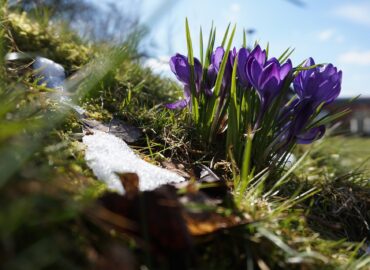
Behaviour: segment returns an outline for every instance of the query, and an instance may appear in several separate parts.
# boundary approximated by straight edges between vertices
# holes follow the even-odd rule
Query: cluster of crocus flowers
[[[317,65],[311,57],[298,67],[293,67],[292,61],[288,58],[290,54],[285,53],[278,58],[268,56],[268,50],[264,50],[258,45],[251,49],[244,46],[238,50],[230,48],[232,36],[227,47],[221,46],[213,50],[213,44],[209,45],[207,49],[210,53],[200,59],[194,57],[191,65],[188,56],[177,54],[170,59],[170,66],[172,71],[183,85],[184,91],[184,99],[165,106],[171,109],[182,109],[194,106],[192,101],[196,101],[196,105],[200,115],[196,124],[202,134],[206,134],[204,139],[211,143],[221,130],[227,130],[227,149],[233,148],[234,157],[239,165],[243,164],[245,155],[253,157],[252,167],[262,167],[280,160],[285,155],[297,144],[308,144],[324,136],[326,120],[317,118],[323,107],[333,102],[339,95],[341,88],[342,72],[331,64]],[[217,126],[226,123],[225,129]],[[253,147],[246,145],[253,141]],[[248,148],[249,153],[244,152]]]

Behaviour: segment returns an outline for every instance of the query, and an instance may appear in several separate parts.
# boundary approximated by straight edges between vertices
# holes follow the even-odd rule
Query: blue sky
[[[148,39],[150,46],[150,54],[152,58],[146,63],[164,74],[169,74],[167,63],[169,57],[177,52],[186,54],[186,46],[184,30],[184,19],[188,17],[192,32],[193,42],[197,44],[199,34],[199,27],[202,26],[205,32],[209,30],[213,19],[220,40],[228,22],[237,23],[237,33],[234,43],[237,47],[241,44],[243,27],[256,29],[256,33],[252,36],[253,41],[258,40],[263,46],[269,42],[271,53],[278,56],[288,47],[294,47],[295,51],[292,57],[294,64],[298,64],[311,55],[318,62],[324,63],[331,62],[343,71],[343,79],[342,96],[354,96],[360,94],[364,96],[370,96],[370,0],[301,0],[306,3],[303,8],[292,4],[285,0],[233,0],[229,1],[213,0],[138,0],[142,22],[146,24],[151,31]]]

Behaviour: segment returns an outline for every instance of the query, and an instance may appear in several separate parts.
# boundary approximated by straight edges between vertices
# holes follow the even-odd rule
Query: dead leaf
[[[132,143],[138,140],[142,135],[142,133],[140,129],[136,127],[129,125],[126,123],[118,119],[113,118],[107,127],[108,126],[109,130],[108,132],[120,138],[129,143]]]
[[[161,164],[165,169],[172,171],[185,178],[191,178],[191,175],[185,171],[185,168],[183,164],[176,164],[170,161],[162,161]]]
[[[166,184],[152,191],[147,191],[129,196],[123,196],[113,193],[108,193],[99,200],[103,207],[107,209],[113,213],[131,220],[139,225],[139,231],[132,231],[125,228],[121,228],[120,232],[134,234],[139,237],[149,245],[152,249],[166,253],[175,250],[187,250],[193,245],[182,214],[182,206],[178,201],[175,188]],[[109,223],[108,219],[106,222]]]
[[[141,247],[159,254],[165,255],[180,261],[190,256],[192,248],[194,244],[194,237],[208,236],[222,229],[227,229],[244,224],[250,221],[238,214],[231,204],[224,206],[225,201],[208,196],[202,189],[199,191],[199,184],[195,183],[198,187],[192,186],[185,187],[185,192],[180,195],[175,187],[170,185],[165,185],[151,191],[140,192],[138,189],[138,179],[136,174],[122,174],[121,179],[127,193],[123,196],[109,192],[99,199],[99,207],[95,208],[96,212],[90,213],[96,216],[99,224],[108,231],[114,229],[116,232],[133,237]]]
[[[132,198],[138,195],[139,193],[139,179],[137,174],[135,173],[126,173],[124,174],[120,174],[119,176],[125,190],[126,194],[126,195],[128,198]]]
[[[105,125],[102,123],[98,121],[89,119],[84,119],[84,117],[81,121],[83,126],[83,130],[86,132],[93,130],[97,130],[105,132],[109,132],[109,128]]]
[[[109,124],[105,124],[95,120],[88,119],[82,118],[81,121],[83,125],[83,128],[85,132],[90,132],[93,130],[97,130],[115,135],[115,136],[120,138],[129,143],[132,143],[138,140],[142,135],[142,134],[141,130],[136,127],[129,125],[122,121],[117,119],[112,119]]]

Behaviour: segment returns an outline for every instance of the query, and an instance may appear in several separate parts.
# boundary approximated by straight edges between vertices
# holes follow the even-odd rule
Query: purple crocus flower
[[[206,95],[208,96],[212,96],[212,90],[215,85],[215,84],[217,77],[218,72],[216,68],[213,64],[210,64],[207,70],[207,74],[206,79],[204,83],[204,90]]]
[[[216,50],[212,53],[211,58],[211,62],[208,68],[207,73],[206,80],[204,83],[204,90],[206,95],[210,96],[213,94],[212,90],[215,84],[221,65],[225,52],[224,48],[220,46],[216,48]],[[232,69],[235,57],[236,57],[236,48],[230,51],[228,57],[228,61],[226,65],[222,82],[221,96],[224,94],[226,89],[230,86],[231,82]]]
[[[304,70],[299,73],[297,77],[293,80],[294,89],[300,100],[307,99],[311,100],[313,106],[316,107],[323,103],[328,104],[334,101],[338,96],[340,92],[341,88],[342,75],[342,71],[338,71],[332,64],[328,64],[321,67],[316,67],[308,70]],[[307,67],[315,65],[314,59],[310,58],[306,61],[305,66]]]
[[[190,78],[191,80],[190,71],[190,67],[187,56],[182,55],[177,53],[175,56],[171,57],[170,61],[170,65],[171,71],[175,74],[179,81],[180,81],[185,85],[190,85]],[[200,61],[196,58],[194,58],[194,76],[195,84],[198,90],[202,77],[202,67]]]
[[[341,85],[342,72],[336,70],[338,69],[331,64],[323,66],[301,71],[293,82],[294,90],[298,97],[294,102],[294,106],[291,111],[291,115],[294,115],[294,120],[289,131],[290,137],[296,139],[297,143],[304,144],[308,144],[322,137],[325,132],[325,126],[321,126],[306,130],[305,129],[316,109],[321,104],[328,104],[334,101],[340,93]],[[313,59],[310,58],[305,62],[305,67],[316,65]]]
[[[218,72],[220,68],[225,51],[223,47],[222,46],[218,46],[215,51],[212,53],[211,58],[211,64],[216,70]]]
[[[321,126],[316,127],[309,130],[304,133],[300,134],[299,133],[296,137],[298,145],[299,144],[309,144],[318,139],[322,138],[325,133],[326,130],[325,125],[321,125]]]
[[[325,131],[325,126],[322,126],[308,130],[309,131],[305,130],[308,123],[315,110],[311,101],[307,98],[300,101],[300,100],[296,99],[293,103],[291,107],[290,114],[291,121],[289,123],[289,129],[287,130],[287,134],[286,138],[288,142],[292,140],[298,143],[303,144],[308,144],[320,138],[324,135]]]
[[[235,57],[236,57],[236,50],[235,48],[229,52],[228,57],[228,61],[227,61],[223,77],[222,84],[223,88],[227,88],[230,85],[231,81],[232,69]],[[221,65],[225,52],[224,48],[220,46],[221,47],[217,47],[211,57],[211,63],[210,67],[216,72],[217,75],[220,70],[221,66]]]
[[[247,61],[246,66],[246,76],[251,84],[257,91],[259,95],[261,103],[261,115],[264,113],[273,100],[279,93],[282,90],[285,80],[292,69],[292,64],[290,60],[282,65],[279,62],[276,58],[272,58],[268,60],[266,56],[266,51],[261,49],[258,44],[250,54]]]
[[[191,86],[191,76],[190,65],[186,56],[177,53],[175,56],[171,57],[170,61],[170,65],[171,71],[175,74],[177,78],[184,86],[184,99],[175,102],[170,104],[164,105],[170,109],[182,109],[186,107],[186,106],[190,104],[191,94],[190,88]],[[197,58],[194,58],[194,82],[197,94],[198,92],[199,94],[202,77],[202,66],[200,62]]]
[[[250,87],[250,83],[246,74],[246,69],[248,58],[250,54],[249,50],[246,48],[241,48],[238,53],[238,65],[237,70],[238,78],[240,83],[243,87],[248,88]]]

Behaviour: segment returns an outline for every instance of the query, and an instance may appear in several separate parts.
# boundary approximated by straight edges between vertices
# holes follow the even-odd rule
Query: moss
[[[33,55],[41,55],[51,59],[63,65],[68,72],[73,72],[86,63],[93,54],[92,49],[81,41],[76,34],[71,31],[66,31],[60,25],[50,24],[43,26],[37,22],[29,18],[26,13],[19,14],[17,13],[10,13],[7,17],[7,21],[6,25],[9,29],[8,40],[9,44],[8,45],[9,49],[24,52]]]

